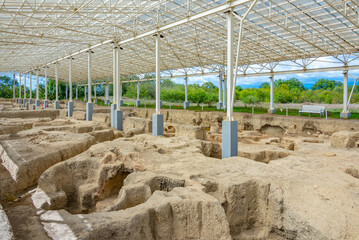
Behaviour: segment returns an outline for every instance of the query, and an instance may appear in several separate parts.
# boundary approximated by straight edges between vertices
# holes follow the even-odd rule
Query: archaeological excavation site
[[[67,0],[0,0],[0,240],[359,240],[359,98],[357,82],[359,73],[359,5],[357,1],[327,0],[93,0],[86,1]],[[319,74],[336,80],[321,79],[308,88],[292,76],[310,80]],[[260,80],[260,87],[240,87]]]

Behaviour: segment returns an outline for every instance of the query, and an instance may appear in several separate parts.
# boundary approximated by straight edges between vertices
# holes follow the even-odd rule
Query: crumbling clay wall
[[[290,134],[315,133],[320,133],[331,134],[338,131],[359,131],[359,121],[355,120],[349,120],[314,118],[291,116],[283,116],[263,114],[234,113],[234,118],[238,123],[238,130],[244,130],[269,131],[286,132]],[[222,121],[226,119],[226,112],[200,112],[177,110],[162,110],[165,122],[172,123],[192,125],[210,128],[214,126],[222,126]],[[137,117],[152,119],[152,114],[156,111],[153,109],[145,109],[137,108],[132,110]]]

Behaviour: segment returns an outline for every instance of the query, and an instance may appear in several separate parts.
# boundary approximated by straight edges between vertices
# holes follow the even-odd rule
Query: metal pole
[[[45,99],[46,101],[48,97],[47,93],[48,95],[48,92],[47,87],[48,89],[47,82],[47,67],[45,67]]]
[[[27,75],[25,72],[24,77],[24,99],[26,99],[26,85]]]
[[[233,118],[233,113],[232,98],[233,78],[233,62],[234,58],[233,49],[234,38],[233,23],[233,15],[231,11],[230,10],[227,14],[227,120],[232,122]]]
[[[89,48],[88,55],[88,103],[91,103],[91,51]]]
[[[55,85],[56,91],[56,99],[54,100],[58,101],[58,66],[56,62],[55,64],[55,75],[56,87]]]
[[[72,101],[72,57],[70,57],[69,60],[69,89],[70,87],[69,92],[69,101]]]
[[[156,113],[159,114],[160,114],[160,35],[158,32],[156,35]]]
[[[137,81],[137,101],[141,100],[140,99],[140,83],[141,82]]]
[[[185,102],[188,102],[188,78],[186,75],[185,80]]]
[[[21,73],[19,73],[19,99],[21,99]]]
[[[116,83],[117,67],[116,61],[117,57],[117,50],[116,52],[117,46],[114,46],[113,51],[113,100],[113,104],[116,104],[117,103],[116,98],[116,90],[117,92]]]
[[[223,75],[221,72],[219,75],[219,103],[222,103],[222,87]]]
[[[116,111],[117,110],[119,111],[121,108],[121,100],[122,96],[121,91],[122,91],[121,87],[120,76],[120,66],[119,68],[120,53],[119,48],[116,48],[116,87],[117,87],[116,91],[116,95],[119,96],[121,96],[116,98],[117,102],[116,101],[117,107]]]
[[[348,71],[344,70],[343,72],[344,76],[344,82],[343,91],[344,89],[343,96],[343,112],[348,112],[348,104],[347,106],[348,100]]]
[[[15,99],[15,71],[13,74],[13,99]]]
[[[225,76],[223,79],[223,105],[224,109],[227,108],[227,93],[226,95],[227,89],[227,80]]]
[[[270,106],[268,112],[269,113],[275,113],[274,104],[274,76],[272,75],[270,75],[269,79],[270,77]]]
[[[36,82],[37,86],[36,91],[36,100],[39,100],[39,69],[36,69]]]
[[[32,73],[31,71],[29,77],[30,75],[30,97],[29,95],[30,98],[30,102],[32,98]]]

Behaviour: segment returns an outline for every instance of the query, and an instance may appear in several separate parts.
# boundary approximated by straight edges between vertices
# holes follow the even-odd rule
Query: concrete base
[[[111,104],[111,127],[114,128],[115,124],[115,113],[114,113],[117,107],[117,104]]]
[[[123,131],[123,112],[120,110],[115,110],[114,113],[114,128],[118,130]]]
[[[27,99],[23,99],[22,104],[23,102],[23,107],[26,107]]]
[[[189,108],[189,102],[188,101],[184,101],[183,104],[184,109]]]
[[[91,103],[87,102],[86,105],[86,120],[88,121],[92,121],[93,109],[93,103]]]
[[[120,106],[123,106],[123,100],[120,100]]]
[[[163,119],[163,115],[161,114],[153,114],[152,117],[152,135],[155,136],[163,136]]]
[[[268,114],[272,114],[276,113],[276,110],[274,109],[268,109]]]
[[[136,106],[139,107],[140,105],[140,100],[136,100]]]
[[[340,114],[340,118],[342,118],[346,119],[350,117],[351,115],[351,113],[349,112],[341,112]]]
[[[217,110],[218,110],[222,109],[223,105],[223,103],[221,102],[217,102],[216,106]]]
[[[74,102],[73,101],[69,101],[68,104],[68,117],[72,117],[73,116],[74,108]]]
[[[37,110],[41,108],[40,106],[41,106],[40,100],[35,100],[35,110]]]
[[[58,101],[54,101],[54,108],[55,110],[59,110],[60,108],[60,101],[56,100]]]
[[[238,156],[238,122],[236,121],[223,121],[222,124],[222,158],[228,158],[234,156]]]
[[[49,101],[48,100],[44,100],[44,106],[43,104],[45,110],[46,108],[47,110],[49,103]]]

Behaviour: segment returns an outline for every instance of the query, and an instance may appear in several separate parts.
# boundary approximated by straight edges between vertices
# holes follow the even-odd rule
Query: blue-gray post
[[[183,104],[185,110],[186,109],[189,107],[188,96],[188,78],[186,75],[185,80],[185,100]]]
[[[238,122],[236,121],[223,121],[222,124],[222,158],[228,158],[234,156],[238,156]]]

